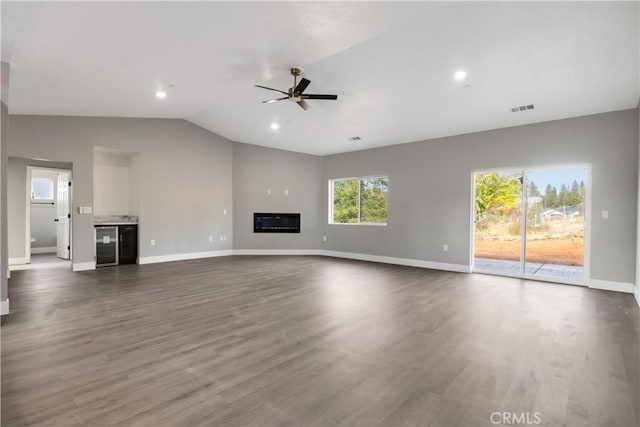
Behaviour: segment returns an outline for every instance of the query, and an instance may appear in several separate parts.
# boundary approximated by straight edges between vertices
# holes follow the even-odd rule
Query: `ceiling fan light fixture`
[[[167,92],[162,90],[157,90],[155,93],[156,98],[161,99],[163,99],[167,97]]]
[[[281,93],[287,96],[270,100],[261,101],[263,103],[271,103],[284,100],[288,100],[297,104],[304,110],[308,110],[311,106],[305,100],[337,100],[339,95],[319,94],[308,94],[304,92],[311,82],[311,81],[306,78],[301,78],[299,82],[297,78],[302,74],[302,70],[298,67],[290,68],[290,72],[293,77],[293,86],[286,91],[256,84],[255,87]]]
[[[279,127],[280,127],[278,123],[274,122],[270,124],[272,125],[270,126],[273,131],[274,129],[274,131],[279,129]]]

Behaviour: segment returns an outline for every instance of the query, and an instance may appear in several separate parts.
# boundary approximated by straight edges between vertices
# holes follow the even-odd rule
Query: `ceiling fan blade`
[[[301,98],[305,99],[326,100],[337,100],[338,96],[338,95],[317,94],[307,94],[305,95],[301,95]]]
[[[274,99],[262,101],[262,103],[271,103],[279,101],[288,99],[288,95],[287,97],[285,97]]]
[[[306,111],[307,110],[311,107],[309,105],[304,99],[300,99],[302,100],[297,101],[297,104]]]
[[[302,94],[311,82],[311,81],[305,78],[302,78],[298,84],[295,89],[295,92],[298,94]]]
[[[269,90],[276,91],[282,93],[286,95],[288,95],[288,93],[284,91],[259,85],[253,85],[256,87]]]

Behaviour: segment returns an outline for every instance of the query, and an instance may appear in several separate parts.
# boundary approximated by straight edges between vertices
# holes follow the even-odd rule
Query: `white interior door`
[[[70,259],[70,210],[69,181],[70,177],[68,172],[60,172],[57,176],[57,197],[56,201],[57,211],[56,225],[57,229],[57,257],[64,259]]]

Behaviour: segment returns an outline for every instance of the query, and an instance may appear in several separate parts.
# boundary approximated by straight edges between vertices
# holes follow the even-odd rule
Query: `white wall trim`
[[[324,256],[359,260],[407,266],[464,273],[471,273],[471,266],[467,265],[444,263],[402,258],[355,253],[325,250],[321,252]]]
[[[9,314],[9,300],[8,298],[5,300],[0,301],[0,315],[5,315]]]
[[[30,252],[32,253],[30,254],[37,254],[56,253],[58,248],[54,247],[42,247],[36,248],[32,247]]]
[[[634,293],[634,286],[632,283],[618,282],[605,280],[593,279],[589,279],[588,283],[588,287],[594,289],[612,291],[628,293]]]
[[[16,257],[12,258],[9,258],[8,260],[8,264],[9,266],[18,265],[23,265],[28,263],[28,261],[27,257]]]
[[[91,270],[95,270],[96,266],[96,262],[84,262],[82,263],[73,263],[72,266],[72,271],[74,272]]]
[[[233,250],[219,250],[217,251],[197,252],[189,253],[173,254],[167,255],[143,257],[139,257],[138,264],[142,265],[147,264],[159,263],[176,261],[197,259],[215,257],[226,256],[233,255]]]
[[[312,249],[237,249],[233,251],[233,255],[299,255],[318,255],[316,256],[324,255],[322,250]]]
[[[471,273],[471,266],[469,265],[434,262],[430,261],[355,253],[325,250],[307,249],[238,249],[234,250],[224,250],[175,254],[145,257],[139,257],[139,265],[158,263],[236,255],[254,255],[259,256],[277,255],[324,256],[390,264],[464,273]],[[628,293],[633,293],[640,307],[640,290],[630,283],[618,282],[604,280],[590,279],[588,283],[589,288],[603,290]],[[74,272],[79,271],[92,270],[96,268],[94,261],[84,263],[76,263],[72,265]]]

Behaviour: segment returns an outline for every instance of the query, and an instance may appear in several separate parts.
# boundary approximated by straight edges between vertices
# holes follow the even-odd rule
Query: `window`
[[[31,198],[32,202],[51,203],[54,201],[54,183],[53,179],[45,177],[32,177],[31,184]]]
[[[388,177],[384,176],[351,178],[330,180],[330,224],[371,224],[386,225],[387,221],[388,189]]]

